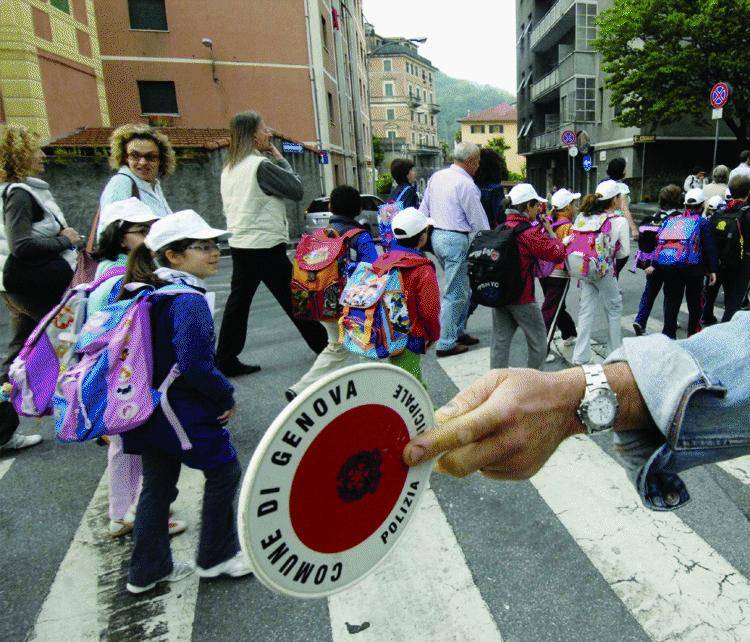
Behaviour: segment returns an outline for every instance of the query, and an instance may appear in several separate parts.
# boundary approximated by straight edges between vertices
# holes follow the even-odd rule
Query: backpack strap
[[[412,187],[411,185],[407,184],[402,190],[399,194],[396,199],[396,202],[399,202],[404,195],[408,189]]]

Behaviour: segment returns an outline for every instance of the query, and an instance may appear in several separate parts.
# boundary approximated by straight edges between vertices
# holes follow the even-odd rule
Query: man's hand
[[[276,147],[276,146],[270,143],[268,148],[266,152],[269,156],[275,160],[280,160],[284,158],[283,156]]]
[[[436,413],[439,428],[415,438],[404,450],[404,461],[410,466],[445,452],[438,462],[437,470],[460,478],[478,470],[488,477],[506,479],[527,479],[536,473],[565,438],[584,429],[575,412],[585,390],[585,379],[581,368],[555,373],[546,373],[529,369],[507,369],[490,371]]]

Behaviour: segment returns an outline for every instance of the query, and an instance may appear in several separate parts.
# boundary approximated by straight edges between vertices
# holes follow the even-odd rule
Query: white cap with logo
[[[212,239],[229,234],[228,231],[210,227],[198,213],[193,210],[183,210],[166,216],[154,222],[144,242],[149,249],[156,251],[173,242],[185,239]]]
[[[399,239],[410,238],[415,236],[425,230],[428,226],[433,225],[433,220],[427,217],[420,211],[413,207],[410,207],[398,212],[391,222],[391,226],[395,238]]]
[[[685,196],[685,205],[697,205],[705,202],[705,198],[704,191],[699,188],[695,188],[688,190]]]
[[[555,192],[552,196],[550,200],[551,205],[556,209],[563,209],[575,200],[581,198],[581,193],[573,193],[564,188]]]
[[[514,186],[510,191],[508,195],[512,204],[515,205],[525,203],[534,200],[546,203],[546,199],[539,196],[532,185],[527,183],[521,183]]]
[[[158,217],[149,207],[136,197],[130,197],[130,198],[106,204],[102,208],[100,212],[100,230],[105,228],[114,222],[144,223],[156,220]]]

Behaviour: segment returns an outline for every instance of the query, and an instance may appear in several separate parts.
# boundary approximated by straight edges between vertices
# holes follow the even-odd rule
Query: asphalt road
[[[750,639],[750,560],[747,543],[750,506],[750,463],[740,460],[726,466],[707,466],[684,474],[694,500],[676,514],[652,513],[643,509],[619,465],[612,460],[611,435],[572,439],[535,478],[527,482],[497,483],[475,476],[460,481],[433,475],[431,489],[413,525],[389,563],[364,583],[328,600],[302,601],[275,595],[253,579],[181,582],[139,599],[128,595],[124,588],[130,538],[112,541],[106,535],[106,451],[94,445],[56,444],[48,422],[23,421],[23,430],[45,435],[43,444],[28,451],[0,455],[0,628],[2,640],[264,640],[712,640]],[[261,287],[253,304],[244,361],[262,364],[262,373],[235,380],[239,412],[230,427],[244,467],[270,422],[285,405],[284,390],[306,370],[314,358],[266,290]],[[481,308],[472,318],[470,329],[482,342],[466,356],[437,360],[430,354],[423,365],[432,400],[440,406],[488,366],[490,311]],[[199,526],[200,475],[184,471],[176,511],[191,527],[172,542],[176,557],[190,558]],[[642,275],[623,274],[626,334],[642,288]],[[210,284],[217,293],[218,321],[228,292],[229,260],[223,258],[221,273]],[[520,334],[513,345],[512,366],[525,364],[525,346]],[[598,321],[596,338],[605,339],[603,318]],[[569,295],[570,308],[575,312],[576,291]],[[560,358],[549,369],[565,367]]]

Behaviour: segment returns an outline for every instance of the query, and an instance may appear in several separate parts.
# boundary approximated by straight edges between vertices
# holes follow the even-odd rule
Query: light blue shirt
[[[481,203],[481,193],[470,175],[463,168],[454,164],[447,168],[439,171],[432,175],[428,182],[420,209],[422,213],[434,220],[434,227],[444,230],[464,232],[475,232],[489,229],[489,225],[484,208]]]
[[[672,510],[689,501],[689,493],[677,473],[690,468],[750,454],[750,326],[750,312],[737,312],[730,322],[713,325],[685,340],[674,341],[661,334],[625,339],[621,348],[608,357],[607,362],[627,361],[657,430],[639,430],[613,433],[618,456],[625,464],[644,504],[653,510]]]
[[[132,181],[125,176],[130,176],[135,182],[138,188],[140,201],[147,204],[159,219],[173,212],[167,202],[158,179],[154,186],[140,178],[126,166],[122,166],[110,179],[104,189],[100,198],[100,209],[110,203],[127,199],[132,197]],[[101,225],[96,234],[101,234],[102,230]]]

